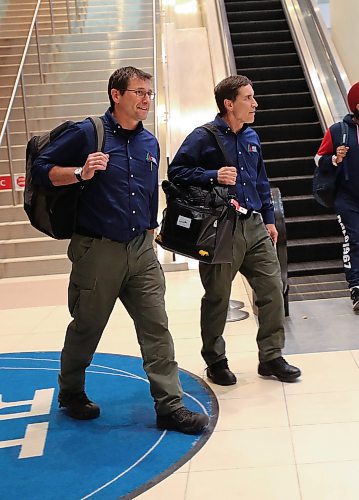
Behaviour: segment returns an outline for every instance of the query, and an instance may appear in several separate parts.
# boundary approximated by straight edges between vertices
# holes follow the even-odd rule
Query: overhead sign
[[[163,479],[192,457],[203,445],[210,435],[218,416],[217,402],[210,388],[194,375],[180,370],[181,381],[185,392],[184,403],[194,411],[204,411],[211,416],[211,427],[204,435],[192,436],[172,431],[160,431],[155,424],[155,413],[147,378],[142,367],[142,358],[108,354],[96,354],[86,376],[86,387],[90,398],[101,406],[101,415],[98,419],[87,421],[73,420],[57,407],[57,380],[60,352],[29,352],[23,353],[0,354],[0,498],[49,498],[53,500],[102,498],[111,499],[127,497],[133,498]]]

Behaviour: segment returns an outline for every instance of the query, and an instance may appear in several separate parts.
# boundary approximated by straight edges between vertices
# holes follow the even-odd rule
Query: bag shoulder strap
[[[217,127],[211,123],[207,123],[201,126],[205,129],[209,132],[210,132],[215,139],[219,148],[220,149],[225,160],[228,165],[229,166],[233,164],[233,160],[231,159],[230,158],[224,146],[222,141],[219,136]]]
[[[341,130],[341,134],[342,140],[341,144],[347,146],[348,142],[348,134],[349,130],[348,125],[346,122],[342,121],[340,122]]]
[[[208,131],[214,138],[225,160],[227,165],[229,166],[233,165],[233,161],[229,156],[224,146],[222,141],[219,136],[217,127],[211,123],[207,123],[201,126],[201,127]],[[235,195],[236,191],[235,186],[228,185],[228,193],[231,195]]]
[[[102,118],[97,116],[91,116],[87,118],[91,121],[91,122],[94,128],[97,139],[97,150],[98,152],[103,151],[105,139],[105,135],[104,124]]]

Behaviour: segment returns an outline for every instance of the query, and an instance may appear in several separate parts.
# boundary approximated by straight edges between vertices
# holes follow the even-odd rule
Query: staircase
[[[108,107],[107,84],[110,74],[120,66],[133,65],[153,74],[154,69],[153,52],[153,25],[152,0],[86,0],[53,0],[53,33],[48,0],[43,0],[38,16],[43,78],[44,84],[40,79],[35,37],[33,36],[24,67],[25,88],[30,135],[36,135],[52,129],[60,123],[69,119],[79,121],[90,115],[102,115]],[[0,278],[69,272],[69,264],[66,254],[68,241],[57,241],[43,235],[31,227],[22,208],[22,192],[17,192],[14,205],[11,190],[0,190]],[[9,0],[0,7],[0,73],[0,126],[1,130],[36,4],[35,0]],[[19,87],[9,122],[10,139],[14,173],[21,174],[25,172],[25,150],[27,142],[21,93]],[[0,176],[9,174],[9,162],[5,140],[0,146]],[[154,131],[154,113],[152,109],[145,124],[149,130]]]
[[[344,278],[341,256],[342,238],[335,214],[319,205],[312,196],[313,158],[324,135],[318,118],[280,0],[225,0],[226,9],[238,75],[243,74],[252,79],[258,105],[254,127],[261,139],[263,154],[269,179],[272,187],[277,187],[281,190],[287,233],[289,300],[296,300],[348,296],[347,285]]]

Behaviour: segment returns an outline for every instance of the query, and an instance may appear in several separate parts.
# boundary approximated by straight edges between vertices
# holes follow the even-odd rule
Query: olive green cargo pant
[[[164,300],[165,284],[163,272],[158,262],[152,246],[153,235],[147,230],[143,235],[136,237],[128,243],[119,243],[106,239],[97,239],[74,234],[70,243],[68,253],[72,266],[68,293],[70,315],[74,318],[67,328],[64,346],[61,357],[61,370],[59,379],[60,391],[79,392],[85,389],[85,370],[89,365],[114,306],[118,297],[134,321],[146,373],[150,383],[150,390],[155,402],[156,412],[161,415],[169,413],[183,406],[182,397],[182,389],[179,381],[177,364],[174,359],[174,346],[169,330]]]
[[[269,361],[281,356],[281,350],[284,346],[284,308],[280,268],[276,253],[260,214],[254,213],[247,219],[237,218],[233,242],[233,264],[200,264],[199,269],[202,282],[205,289],[205,294],[202,299],[201,310],[201,332],[203,344],[202,355],[207,364],[210,365],[225,358],[225,342],[223,336],[231,290],[232,281],[238,272],[245,276],[255,292],[259,326],[257,336],[257,341],[260,361]]]

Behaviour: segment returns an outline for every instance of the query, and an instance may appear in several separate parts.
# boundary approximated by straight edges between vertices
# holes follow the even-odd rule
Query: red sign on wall
[[[10,175],[0,175],[0,190],[9,190],[12,188],[12,184],[11,177]]]
[[[25,175],[23,174],[15,174],[14,176],[14,180],[15,190],[18,191],[23,191],[25,186]]]

